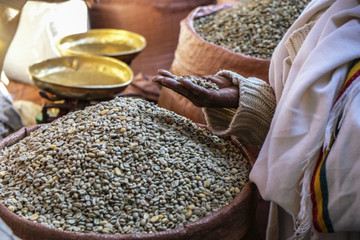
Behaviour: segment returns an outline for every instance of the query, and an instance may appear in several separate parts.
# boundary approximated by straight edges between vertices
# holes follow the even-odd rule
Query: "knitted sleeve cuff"
[[[238,109],[220,108],[203,108],[203,110],[208,127],[213,133],[222,136],[228,136],[233,135],[239,138],[240,141],[251,145],[262,146],[270,126],[271,121],[276,107],[276,99],[272,88],[266,82],[256,78],[245,78],[238,74],[227,70],[222,70],[217,73],[217,75],[230,79],[234,84],[239,86],[239,93],[240,97]]]
[[[285,43],[288,50],[291,61],[293,62],[306,37],[314,25],[316,21],[313,21],[308,23],[302,27],[293,32]]]

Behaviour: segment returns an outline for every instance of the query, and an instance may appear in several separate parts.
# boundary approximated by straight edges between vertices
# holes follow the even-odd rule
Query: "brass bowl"
[[[34,82],[37,87],[47,92],[54,94],[59,97],[67,98],[88,99],[105,99],[113,97],[117,94],[121,93],[131,82],[133,79],[133,72],[127,64],[114,58],[98,56],[81,56],[67,56],[50,59],[32,65],[27,69]]]
[[[116,58],[129,64],[146,46],[146,39],[142,36],[136,33],[124,30],[116,29],[92,29],[84,33],[79,33],[63,37],[56,42],[56,48],[58,49],[62,56],[79,55],[98,55],[112,57]]]

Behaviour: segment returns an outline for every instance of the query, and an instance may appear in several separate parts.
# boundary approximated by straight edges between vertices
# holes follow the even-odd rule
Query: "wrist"
[[[215,134],[223,136],[235,135],[243,142],[247,144],[260,146],[264,141],[270,126],[276,105],[276,101],[274,93],[271,87],[266,82],[256,78],[245,78],[237,74],[230,71],[220,71],[218,74],[232,80],[235,85],[238,85],[239,91],[238,107],[232,111],[229,109],[217,109],[209,108],[203,109],[207,123]]]

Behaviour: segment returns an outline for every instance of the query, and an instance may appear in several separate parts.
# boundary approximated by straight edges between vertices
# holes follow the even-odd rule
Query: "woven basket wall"
[[[246,77],[256,77],[268,81],[268,72],[270,60],[261,59],[230,51],[224,48],[206,41],[197,34],[193,26],[194,19],[232,7],[234,4],[224,4],[222,5],[212,5],[195,8],[186,18],[181,21],[181,27],[179,37],[179,42],[175,52],[175,56],[170,68],[171,72],[176,75],[190,75],[201,76],[215,74],[221,69],[230,70],[240,74]],[[160,106],[173,111],[179,114],[187,117],[197,123],[205,123],[202,111],[188,100],[180,95],[169,89],[164,87],[161,92],[158,104]]]

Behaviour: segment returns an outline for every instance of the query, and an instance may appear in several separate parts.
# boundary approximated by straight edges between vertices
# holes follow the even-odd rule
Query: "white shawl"
[[[314,168],[319,155],[319,151],[324,142],[326,128],[333,103],[343,83],[347,73],[349,63],[360,57],[360,5],[358,0],[313,0],[286,34],[274,52],[270,67],[269,78],[277,99],[277,105],[270,129],[257,160],[250,175],[250,179],[255,182],[263,198],[274,202],[280,206],[294,218],[296,230],[300,235],[309,230],[311,222],[311,202],[309,196],[309,187]],[[286,42],[293,32],[303,26],[321,11],[324,11],[316,22],[307,36],[291,65],[288,49],[286,47]],[[360,157],[354,157],[360,154],[359,147],[353,149],[352,159],[347,160],[353,163]],[[352,125],[343,125],[344,132],[351,132]],[[343,159],[335,156],[335,161],[339,164]],[[360,132],[358,131],[357,139],[360,139]],[[360,107],[357,112],[360,114]]]

